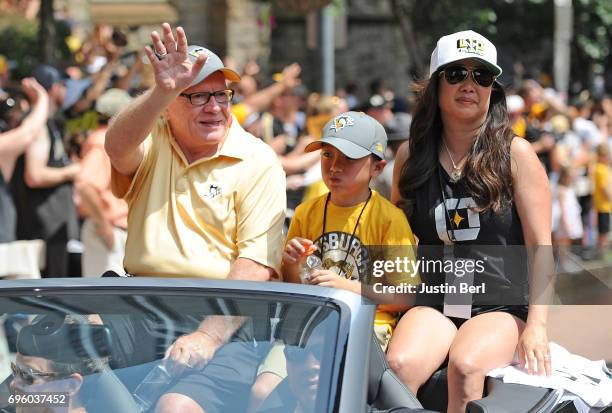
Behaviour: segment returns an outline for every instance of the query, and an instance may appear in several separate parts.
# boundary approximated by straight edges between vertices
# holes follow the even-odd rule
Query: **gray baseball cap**
[[[330,144],[340,151],[349,158],[358,159],[373,154],[377,156],[381,159],[385,159],[384,155],[387,144],[387,135],[383,127],[378,121],[362,112],[349,111],[341,114],[335,117],[324,126],[322,134],[321,140],[310,143],[305,149],[306,152],[310,152],[320,149],[323,143]]]
[[[195,45],[188,46],[188,55],[193,64],[201,53],[207,53],[208,56],[204,66],[194,80],[192,81],[191,86],[193,86],[205,80],[208,76],[217,71],[221,71],[224,75],[226,79],[235,82],[240,81],[240,75],[233,70],[225,67],[224,66],[220,58],[213,52],[203,47]]]

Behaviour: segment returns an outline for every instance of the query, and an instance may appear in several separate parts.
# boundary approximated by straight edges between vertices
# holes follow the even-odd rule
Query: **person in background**
[[[5,94],[0,97],[0,238],[0,242],[10,242],[16,239],[16,222],[17,216],[8,184],[12,177],[17,158],[27,150],[34,140],[43,136],[42,131],[45,127],[49,108],[48,95],[45,89],[33,78],[24,78],[21,83],[25,95],[29,99],[30,111],[25,117],[18,97]]]
[[[394,115],[391,109],[393,104],[392,100],[387,98],[385,95],[375,94],[370,97],[364,106],[364,112],[375,119],[380,123],[386,128],[389,128],[390,125],[394,123]]]
[[[46,245],[46,267],[43,273],[44,277],[67,277],[71,275],[69,267],[69,254],[67,246],[69,240],[78,239],[78,220],[73,198],[73,187],[72,183],[80,168],[79,164],[71,161],[64,145],[63,107],[66,94],[66,87],[58,70],[50,65],[41,65],[34,70],[34,77],[46,90],[49,96],[47,127],[42,129],[40,138],[34,141],[17,161],[11,184],[11,188],[17,211],[17,238],[25,240],[43,239]]]
[[[580,242],[583,236],[583,229],[581,217],[581,209],[575,192],[573,187],[574,181],[574,170],[569,166],[563,166],[560,171],[557,185],[554,191],[552,219],[553,239],[554,244],[561,247],[560,256],[560,264],[565,266],[569,264],[566,252],[567,248],[571,247],[574,242]]]
[[[0,54],[0,95],[5,94],[4,89],[7,85],[8,82],[10,78],[10,74],[9,65],[7,60],[5,56]]]
[[[381,195],[387,199],[390,199],[393,176],[393,171],[397,152],[402,143],[409,139],[411,120],[411,116],[406,113],[397,113],[394,118],[394,126],[392,130],[388,131],[388,144],[385,156],[387,163],[387,165],[381,174],[373,179],[371,187]]]
[[[597,214],[597,224],[598,232],[597,245],[599,250],[599,254],[604,254],[607,250],[609,243],[610,219],[610,214],[612,211],[612,179],[610,179],[610,150],[607,143],[600,143],[597,148],[597,159],[594,172],[594,183],[593,200],[594,208]]]
[[[349,110],[355,110],[360,106],[360,101],[358,96],[359,90],[357,84],[351,81],[348,81],[343,89],[339,89],[337,92],[337,96],[346,100],[347,105]]]
[[[279,96],[285,93],[290,94],[293,89],[301,83],[300,77],[301,67],[296,62],[283,68],[281,74],[277,76],[278,81],[271,85],[256,91],[251,94],[238,103],[232,106],[232,113],[238,121],[243,126],[252,124],[254,118],[258,118],[260,113],[268,109],[274,99]]]
[[[506,99],[506,103],[511,126],[513,131],[516,136],[523,138],[526,136],[526,129],[527,127],[526,120],[523,114],[525,110],[525,105],[524,101],[522,97],[518,95],[508,95]]]
[[[124,200],[116,198],[111,192],[111,163],[104,149],[105,136],[110,119],[130,103],[132,99],[128,93],[119,89],[108,89],[96,102],[95,108],[99,115],[99,127],[89,135],[81,148],[81,168],[75,181],[79,211],[85,219],[81,229],[81,238],[84,248],[82,256],[82,274],[86,277],[100,276],[108,270],[123,274],[123,262],[127,232],[127,217],[128,209],[127,204]]]

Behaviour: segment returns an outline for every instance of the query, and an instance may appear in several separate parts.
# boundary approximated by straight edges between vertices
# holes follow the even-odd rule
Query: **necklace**
[[[358,216],[357,220],[351,235],[349,239],[348,246],[344,259],[341,264],[339,270],[341,273],[344,272],[344,277],[349,278],[351,274],[346,274],[345,267],[346,263],[352,243],[362,215],[366,208],[372,196],[372,192],[370,188],[369,192],[368,197]],[[331,197],[331,193],[328,193],[326,199],[324,208],[323,223],[323,228],[321,236],[321,241],[327,236],[326,231],[326,221],[328,205]],[[323,260],[324,255],[325,251],[321,247],[321,259]]]
[[[461,179],[462,173],[462,168],[458,166],[455,162],[447,145],[444,139],[442,139],[443,143],[444,146],[449,157],[451,161],[453,170],[452,171],[450,175],[450,178],[451,182],[455,183]],[[459,162],[463,161],[463,157]]]
[[[458,241],[455,235],[455,227],[453,227],[453,221],[450,215],[447,204],[447,199],[445,194],[445,190],[443,186],[442,174],[441,172],[442,166],[438,163],[438,181],[442,198],[442,203],[447,220],[448,218],[448,223],[446,231],[448,240],[452,245]],[[457,200],[454,207],[455,213],[461,199],[461,197],[457,197]],[[450,227],[450,230],[447,228]]]

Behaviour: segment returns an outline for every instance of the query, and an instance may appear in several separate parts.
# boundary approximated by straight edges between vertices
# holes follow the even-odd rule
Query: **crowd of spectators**
[[[515,134],[529,141],[546,169],[553,191],[553,243],[560,246],[576,246],[575,252],[584,260],[603,259],[608,247],[612,193],[609,176],[610,172],[610,160],[609,155],[612,143],[611,123],[612,117],[612,99],[608,96],[593,97],[587,90],[571,98],[566,104],[553,88],[543,88],[535,79],[526,79],[508,95],[507,103]]]
[[[105,130],[112,117],[134,97],[152,85],[151,66],[142,52],[128,52],[126,35],[111,26],[101,24],[78,49],[70,66],[58,67],[39,65],[27,79],[12,79],[6,59],[0,60],[0,242],[9,244],[19,240],[42,240],[46,243],[43,277],[98,276],[108,269],[118,271],[122,268],[123,246],[125,242],[127,209],[125,202],[113,197],[110,186],[110,162],[103,148]],[[578,245],[581,259],[602,259],[607,249],[612,193],[610,186],[610,151],[612,147],[612,99],[607,96],[592,96],[587,90],[565,101],[551,88],[545,88],[535,79],[525,79],[509,86],[507,104],[515,134],[529,141],[545,166],[553,187],[553,239],[557,245]],[[254,59],[240,68],[233,67],[241,73],[241,82],[233,84],[233,115],[245,129],[271,146],[277,154],[287,176],[287,227],[297,204],[326,192],[321,176],[318,153],[307,153],[304,149],[311,141],[319,139],[323,125],[336,115],[349,110],[363,111],[385,126],[389,139],[386,170],[371,184],[380,194],[389,198],[395,152],[402,142],[409,139],[412,92],[393,90],[383,79],[371,82],[367,91],[360,91],[356,83],[350,81],[330,97],[307,89],[300,81],[301,67],[294,62],[268,79]]]

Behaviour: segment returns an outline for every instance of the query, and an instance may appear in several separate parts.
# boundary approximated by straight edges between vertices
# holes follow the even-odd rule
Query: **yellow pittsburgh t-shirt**
[[[415,244],[413,233],[403,212],[375,191],[373,191],[371,198],[363,212],[350,247],[348,243],[365,202],[351,207],[340,207],[328,202],[325,234],[323,238],[323,218],[327,194],[305,202],[297,207],[288,232],[287,239],[300,237],[312,240],[318,247],[317,254],[322,254],[323,267],[353,280],[364,281],[371,250],[368,246],[411,246]],[[395,315],[377,310],[376,324],[385,323],[394,325]],[[404,283],[419,284],[419,276],[412,277],[406,276],[394,279],[393,284]],[[377,255],[377,259],[394,259],[394,256],[381,257]],[[407,254],[413,254],[412,248],[408,248]]]
[[[612,212],[612,202],[606,199],[605,193],[605,189],[610,183],[610,169],[609,165],[602,163],[597,163],[594,172],[594,186],[593,201],[595,210],[600,213]]]

